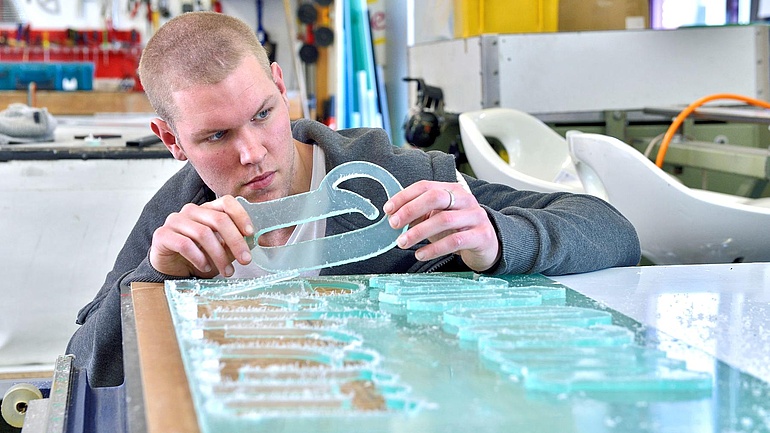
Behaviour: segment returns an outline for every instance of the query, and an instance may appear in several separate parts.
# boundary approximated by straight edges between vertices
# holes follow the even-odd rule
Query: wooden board
[[[35,379],[50,380],[53,376],[53,369],[49,370],[33,371],[12,371],[4,372],[0,373],[0,380],[22,380]]]
[[[197,433],[199,429],[190,391],[164,290],[163,284],[155,283],[132,283],[131,293],[134,306],[138,351],[144,395],[144,406],[148,432],[169,433]]]
[[[93,115],[99,113],[155,113],[144,92],[72,92],[38,91],[33,105],[37,107],[45,107],[52,115]],[[28,104],[27,92],[19,91],[0,91],[0,111],[12,103]],[[289,102],[290,116],[292,120],[302,118],[302,110],[298,95],[289,95]]]
[[[154,111],[147,98],[143,92],[103,92],[81,91],[72,92],[52,91],[37,91],[32,105],[47,108],[52,115],[92,115],[98,113],[153,113]],[[10,103],[19,103],[28,104],[28,96],[26,91],[1,91],[0,96],[0,109],[5,109]]]

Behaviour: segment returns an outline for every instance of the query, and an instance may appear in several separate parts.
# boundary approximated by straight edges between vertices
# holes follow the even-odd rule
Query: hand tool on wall
[[[308,2],[303,2],[298,8],[297,13],[297,17],[300,22],[304,24],[313,24],[317,21],[318,17],[317,11],[315,7],[312,3]]]
[[[290,51],[292,56],[295,72],[297,79],[297,84],[299,88],[300,101],[303,115],[304,118],[310,118],[309,109],[306,96],[306,89],[303,68],[298,53],[295,52],[293,40],[291,43],[292,47]],[[284,8],[284,16],[286,20],[286,26],[289,31],[289,35],[296,35],[296,13],[292,5],[292,0],[283,0]]]
[[[171,17],[171,14],[170,9],[168,4],[168,0],[159,0],[158,2],[158,6],[157,8],[162,18],[167,19]]]
[[[314,30],[315,43],[319,46],[324,47],[332,45],[334,41],[334,33],[329,24],[330,21],[329,16],[329,5],[333,2],[330,0],[316,0],[316,4],[320,7],[320,16],[318,20],[318,24]]]
[[[304,37],[304,42],[299,51],[299,58],[304,62],[307,97],[310,119],[316,119],[316,63],[319,57],[319,52],[314,43],[314,37],[311,23],[306,25],[306,29]]]
[[[309,64],[314,64],[318,59],[319,54],[318,49],[315,44],[314,31],[313,33],[312,25],[306,24],[304,37],[303,38],[303,44],[299,51],[300,58],[304,63]]]
[[[265,30],[263,26],[263,0],[257,0],[257,36],[260,42],[263,46],[267,52],[270,63],[275,62],[276,50],[276,45],[274,42],[270,41],[268,33]]]
[[[130,18],[135,18],[138,12],[139,7],[143,1],[139,0],[129,0],[127,6],[128,4],[128,10]]]
[[[316,95],[317,97],[316,80],[316,63],[319,58],[319,51],[315,41],[314,26],[318,19],[318,12],[314,4],[307,2],[303,2],[299,7],[297,13],[297,18],[305,27],[305,31],[302,37],[303,43],[299,51],[299,56],[304,64],[308,105],[310,118],[316,119],[317,110]]]

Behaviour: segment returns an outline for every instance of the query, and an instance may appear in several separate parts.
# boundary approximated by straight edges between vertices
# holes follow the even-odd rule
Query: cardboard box
[[[582,31],[640,29],[649,28],[650,17],[648,0],[559,0],[559,31]]]
[[[498,33],[503,34],[545,32],[554,32],[558,30],[558,16],[559,0],[454,0],[454,33],[456,38],[465,38],[486,33]]]

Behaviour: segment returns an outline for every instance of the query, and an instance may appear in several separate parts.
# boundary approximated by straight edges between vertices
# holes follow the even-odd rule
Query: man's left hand
[[[486,212],[479,204],[474,195],[467,191],[459,183],[448,183],[423,180],[413,184],[391,197],[385,205],[384,210],[389,217],[390,225],[397,230],[409,225],[409,229],[398,238],[397,243],[399,247],[405,249],[427,239],[431,243],[416,250],[415,255],[418,260],[425,261],[449,254],[458,253],[466,265],[474,271],[481,272],[491,268],[500,258],[501,250],[495,230],[490,221]]]

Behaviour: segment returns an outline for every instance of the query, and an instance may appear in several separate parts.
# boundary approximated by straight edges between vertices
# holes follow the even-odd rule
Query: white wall
[[[144,205],[164,181],[180,168],[181,163],[172,159],[153,160],[99,160],[21,161],[0,163],[0,246],[0,266],[3,276],[0,280],[0,368],[30,364],[53,364],[58,355],[64,354],[68,340],[78,326],[74,323],[77,312],[97,293]]]

